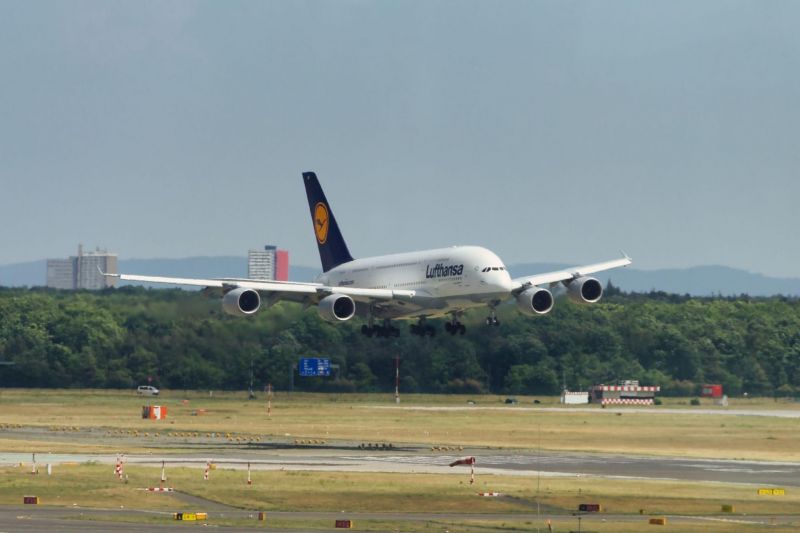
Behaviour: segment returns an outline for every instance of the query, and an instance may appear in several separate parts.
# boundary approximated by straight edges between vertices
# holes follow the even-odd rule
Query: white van
[[[158,396],[159,392],[157,388],[147,385],[149,386],[139,386],[137,389],[137,394],[143,396]]]

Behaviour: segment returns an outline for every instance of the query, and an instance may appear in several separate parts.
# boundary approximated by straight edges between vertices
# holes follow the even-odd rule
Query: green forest
[[[15,363],[0,366],[0,387],[56,387],[129,388],[148,383],[170,389],[247,390],[252,380],[255,391],[270,382],[276,390],[301,390],[351,392],[393,391],[396,356],[400,358],[400,392],[531,394],[549,395],[559,393],[564,382],[572,391],[625,379],[637,379],[644,385],[661,385],[663,395],[696,396],[702,383],[721,383],[728,395],[800,395],[800,300],[791,298],[696,298],[662,293],[626,294],[609,285],[603,302],[582,307],[559,297],[552,313],[541,317],[522,316],[510,305],[499,308],[500,327],[484,327],[485,313],[477,311],[466,316],[467,334],[454,336],[444,334],[441,321],[433,321],[441,333],[428,339],[410,335],[404,322],[400,338],[366,338],[360,334],[360,322],[332,325],[320,320],[315,309],[284,302],[245,319],[224,315],[219,300],[199,292],[128,287],[98,292],[66,292],[42,289],[0,289],[0,361]],[[338,368],[330,378],[304,378],[293,374],[292,367],[300,357],[329,357]]]

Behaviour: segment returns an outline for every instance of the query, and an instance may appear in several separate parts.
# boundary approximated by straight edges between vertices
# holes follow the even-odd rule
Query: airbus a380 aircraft
[[[319,314],[324,320],[335,323],[348,321],[356,315],[366,320],[361,332],[368,336],[399,336],[399,330],[390,324],[392,319],[418,319],[411,327],[411,333],[422,336],[435,334],[434,328],[424,322],[427,317],[450,316],[444,327],[451,334],[464,334],[466,328],[459,320],[467,309],[485,306],[490,310],[485,324],[498,326],[494,308],[505,300],[514,299],[521,312],[533,316],[547,314],[555,302],[549,289],[563,283],[571,300],[581,303],[595,303],[602,297],[602,284],[589,274],[629,265],[630,257],[565,270],[512,279],[500,258],[488,249],[476,246],[462,246],[358,259],[351,256],[315,173],[306,171],[303,176],[323,271],[314,283],[285,282],[227,278],[223,279],[192,279],[121,274],[116,276],[123,280],[221,288],[224,292],[222,307],[226,313],[237,316],[253,315],[262,307],[284,300],[317,306]]]

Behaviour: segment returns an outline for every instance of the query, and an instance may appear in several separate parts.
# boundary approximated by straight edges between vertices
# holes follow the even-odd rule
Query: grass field
[[[644,413],[597,409],[587,413],[564,407],[556,412],[536,411],[531,398],[520,398],[518,406],[505,406],[502,397],[407,395],[397,407],[389,395],[326,395],[278,393],[273,397],[271,417],[267,417],[264,398],[248,402],[244,393],[206,393],[167,391],[152,402],[168,406],[169,414],[166,421],[147,421],[140,418],[141,405],[148,402],[129,391],[5,390],[0,393],[0,449],[5,451],[41,451],[62,452],[70,447],[67,428],[99,431],[125,430],[138,432],[138,441],[126,444],[128,451],[142,451],[169,432],[220,432],[262,437],[274,441],[314,440],[487,447],[642,454],[735,459],[800,461],[800,432],[797,419],[753,416],[727,416],[723,413],[738,408],[769,410],[778,408],[800,412],[800,404],[759,399],[734,401],[729,408],[719,408],[720,415],[693,414],[687,400],[675,399]],[[40,442],[25,441],[23,450],[2,429],[2,423],[52,429],[50,437]],[[95,451],[112,451],[116,448],[99,442],[90,444]],[[557,398],[541,398],[541,406],[556,407]],[[679,414],[658,414],[664,408],[682,409]],[[191,416],[200,409],[205,409],[204,416]],[[64,435],[64,447],[59,444],[58,433]],[[477,402],[468,408],[467,400]],[[459,410],[435,410],[439,407]]]
[[[405,395],[398,407],[388,395],[275,394],[269,418],[263,396],[250,402],[244,393],[210,393],[167,391],[151,402],[169,407],[166,421],[142,421],[139,410],[149,400],[136,397],[132,391],[18,390],[0,390],[0,452],[106,453],[131,452],[184,453],[199,437],[216,446],[241,445],[254,441],[281,444],[314,440],[319,450],[329,446],[353,446],[365,442],[421,447],[456,446],[482,448],[567,450],[678,456],[800,461],[800,420],[793,418],[725,415],[722,407],[718,415],[700,415],[687,399],[670,400],[643,413],[594,409],[585,413],[566,407],[550,412],[533,407],[557,407],[557,398],[518,398],[520,404],[507,407],[503,397]],[[447,475],[426,474],[301,471],[253,471],[253,486],[247,486],[243,470],[214,470],[210,482],[203,481],[201,467],[169,467],[168,484],[189,496],[239,509],[268,511],[321,511],[353,513],[452,513],[452,518],[394,521],[376,518],[358,521],[357,529],[368,531],[436,532],[545,531],[544,518],[551,517],[555,531],[577,530],[577,518],[571,515],[582,502],[602,503],[607,520],[586,518],[582,530],[631,532],[649,529],[648,516],[668,516],[669,526],[655,531],[760,531],[770,516],[784,517],[770,531],[800,530],[800,494],[790,490],[782,498],[757,497],[754,486],[737,484],[560,477],[540,478],[478,474],[476,486],[469,486],[467,473]],[[57,465],[52,476],[30,474],[28,466],[0,467],[0,504],[20,504],[24,494],[37,494],[45,505],[154,510],[155,514],[87,515],[83,518],[154,522],[171,521],[171,511],[203,511],[187,504],[181,495],[149,493],[138,489],[158,485],[160,469],[128,464],[128,483],[119,482],[108,464]],[[330,521],[297,516],[270,517],[269,526],[307,530],[331,528]],[[800,404],[761,399],[733,402],[729,409],[800,411]],[[214,519],[215,525],[259,525],[250,517],[232,516]],[[480,498],[477,491],[503,492],[503,498]],[[736,507],[733,515],[720,513],[724,503]],[[458,518],[465,512],[483,517]],[[659,412],[664,409],[680,409],[679,413]],[[539,508],[543,517],[531,520]]]
[[[736,513],[722,519],[736,519],[797,514],[800,494],[790,492],[783,498],[759,498],[752,487],[704,483],[680,483],[660,481],[607,480],[598,485],[595,481],[575,479],[542,479],[538,488],[535,480],[510,476],[479,476],[476,488],[465,483],[464,476],[301,472],[255,472],[248,487],[243,471],[214,470],[209,481],[203,481],[200,468],[170,468],[167,485],[192,496],[242,509],[270,511],[326,511],[345,514],[363,512],[485,514],[481,520],[444,520],[449,523],[467,525],[472,521],[475,528],[524,529],[540,503],[543,518],[548,517],[560,523],[575,522],[569,515],[582,502],[602,503],[606,515],[631,515],[624,521],[615,522],[618,528],[601,530],[628,531],[621,527],[641,517],[640,527],[649,516],[684,515],[719,519],[722,504],[734,505]],[[57,467],[52,476],[30,474],[25,467],[0,467],[0,504],[20,503],[23,495],[39,495],[42,504],[117,509],[144,509],[193,512],[207,510],[185,504],[178,495],[149,493],[139,489],[158,485],[161,469],[127,465],[128,482],[120,482],[108,465],[81,464]],[[475,492],[487,490],[502,492],[507,498],[481,498]],[[704,531],[731,531],[731,527],[719,529],[715,522],[702,522]],[[506,514],[504,527],[491,515]],[[153,515],[149,520],[170,520],[169,515]],[[428,531],[423,529],[406,528],[404,521],[403,531]],[[525,519],[513,520],[514,514],[525,515]]]

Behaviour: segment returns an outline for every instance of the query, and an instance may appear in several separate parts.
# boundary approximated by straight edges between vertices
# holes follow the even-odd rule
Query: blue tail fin
[[[303,177],[309,204],[315,236],[318,243],[323,272],[326,272],[339,265],[353,260],[345,243],[330,207],[314,172],[304,172]]]

